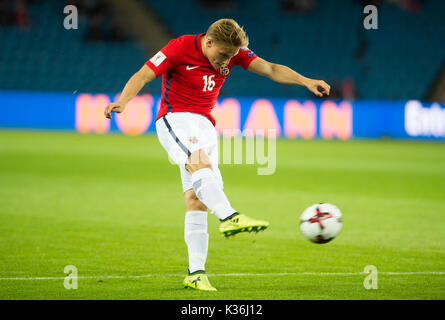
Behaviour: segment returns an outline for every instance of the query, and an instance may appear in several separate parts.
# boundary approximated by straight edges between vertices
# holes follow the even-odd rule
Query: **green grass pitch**
[[[66,132],[21,131],[3,130],[0,136],[0,299],[273,299],[445,299],[445,145],[440,143],[399,141],[327,141],[277,140],[277,168],[274,175],[257,176],[257,165],[221,165],[225,191],[233,206],[245,214],[270,221],[270,229],[257,234],[241,234],[227,240],[218,234],[218,218],[209,214],[209,249],[206,268],[210,281],[219,291],[208,293],[182,288],[188,264],[186,247],[183,238],[185,212],[178,168],[170,164],[155,135],[133,137],[116,134],[102,135],[84,135]],[[310,243],[299,232],[299,216],[306,207],[316,202],[329,202],[338,206],[343,212],[343,230],[331,243],[321,245]],[[378,270],[378,290],[364,289],[364,267],[373,264]],[[78,289],[64,289],[65,265],[75,265],[78,270]]]

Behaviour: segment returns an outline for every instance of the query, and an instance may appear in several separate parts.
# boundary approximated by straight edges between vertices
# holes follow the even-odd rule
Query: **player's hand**
[[[306,87],[317,96],[319,97],[323,97],[324,93],[326,95],[329,95],[330,91],[330,87],[325,81],[321,80],[311,80],[307,83]]]
[[[109,119],[113,118],[112,117],[111,114],[112,112],[119,113],[123,112],[125,108],[125,104],[122,103],[118,101],[119,102],[115,102],[111,103],[105,108],[104,113],[105,117]]]

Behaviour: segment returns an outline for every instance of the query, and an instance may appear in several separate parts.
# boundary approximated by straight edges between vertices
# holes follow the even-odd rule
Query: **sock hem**
[[[198,270],[191,273],[190,272],[188,269],[188,274],[189,276],[199,274],[205,274],[205,270]]]
[[[223,219],[220,219],[221,222],[224,222],[240,214],[238,212],[234,212],[234,213]]]

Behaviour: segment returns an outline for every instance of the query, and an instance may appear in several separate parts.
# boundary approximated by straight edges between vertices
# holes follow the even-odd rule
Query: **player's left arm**
[[[284,84],[290,84],[301,85],[306,87],[317,96],[322,97],[324,94],[329,95],[330,87],[325,81],[312,79],[305,77],[286,66],[269,62],[261,58],[257,57],[248,66],[247,70],[269,78],[270,79],[276,82]]]

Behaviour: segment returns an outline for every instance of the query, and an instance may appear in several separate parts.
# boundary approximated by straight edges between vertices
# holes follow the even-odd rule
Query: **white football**
[[[319,203],[311,206],[304,210],[300,218],[300,229],[303,235],[309,240],[316,243],[327,243],[336,237],[339,233],[342,227],[342,215],[340,210],[334,205],[327,203]]]

